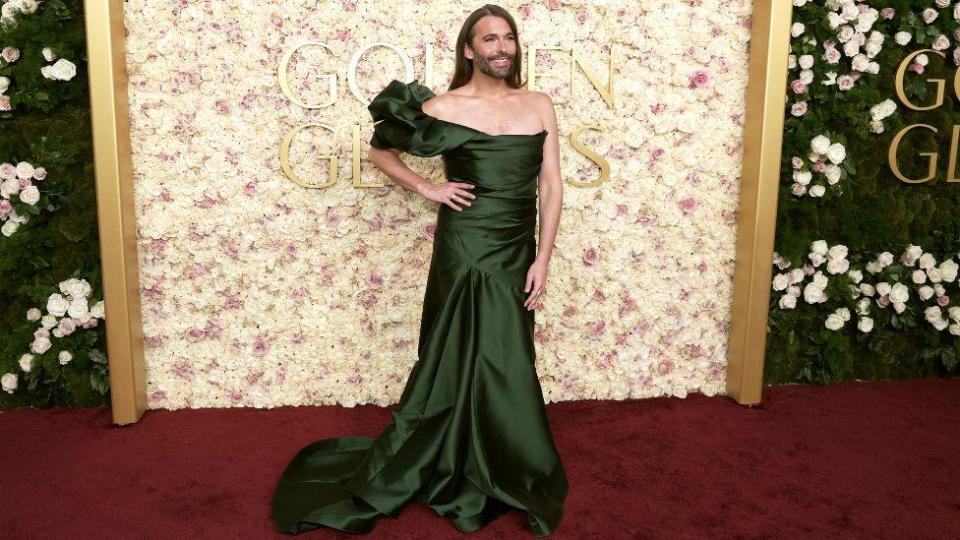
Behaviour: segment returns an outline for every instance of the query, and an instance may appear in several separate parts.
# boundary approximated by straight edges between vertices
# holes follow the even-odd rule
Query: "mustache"
[[[498,57],[493,57],[488,59],[488,61],[505,60],[511,60],[512,62],[512,57],[504,56],[500,56]]]

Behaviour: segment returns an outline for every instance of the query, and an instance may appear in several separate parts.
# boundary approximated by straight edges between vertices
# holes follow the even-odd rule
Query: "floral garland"
[[[45,180],[47,173],[46,168],[36,167],[27,162],[20,162],[15,166],[10,163],[0,163],[0,208],[0,233],[9,238],[20,226],[30,220],[26,213],[38,213],[41,202],[41,195],[38,186],[33,183]]]

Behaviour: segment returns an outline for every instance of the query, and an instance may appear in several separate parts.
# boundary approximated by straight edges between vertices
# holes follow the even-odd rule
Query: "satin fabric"
[[[323,439],[306,446],[294,456],[279,479],[271,504],[274,523],[280,532],[297,533],[324,526],[354,533],[371,532],[379,516],[396,517],[408,501],[424,502],[461,532],[476,531],[511,509],[526,511],[531,531],[538,536],[548,536],[558,525],[569,485],[553,441],[534,364],[534,311],[523,308],[526,273],[536,254],[535,238],[537,185],[546,131],[531,135],[493,135],[424,114],[420,105],[435,94],[416,80],[406,84],[394,80],[367,106],[376,123],[370,145],[379,148],[395,147],[421,157],[442,154],[447,179],[475,184],[473,204],[459,212],[440,204],[422,314],[417,357],[391,421],[378,437],[345,436]]]

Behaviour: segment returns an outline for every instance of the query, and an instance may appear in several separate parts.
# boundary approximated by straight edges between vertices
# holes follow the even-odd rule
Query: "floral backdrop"
[[[346,84],[350,58],[367,44],[384,41],[401,47],[413,60],[414,78],[424,81],[426,44],[433,44],[435,76],[427,84],[440,94],[450,78],[458,25],[476,4],[453,2],[261,2],[129,0],[124,5],[149,402],[150,408],[395,403],[413,363],[437,206],[394,185],[364,159],[363,180],[391,187],[359,188],[352,185],[351,127],[359,123],[363,152],[373,131],[367,101],[393,78],[409,80],[395,54],[384,48],[371,49],[357,64],[356,77],[362,95],[354,97]],[[599,173],[595,164],[575,152],[566,137],[579,124],[599,124],[603,131],[585,131],[582,139],[611,164],[610,180],[594,189],[565,186],[564,208],[546,294],[536,310],[537,367],[547,401],[720,393],[724,391],[751,7],[750,1],[550,2],[506,2],[519,24],[521,45],[559,46],[567,50],[537,54],[538,88],[553,95],[559,117],[563,175],[572,181],[592,181]],[[303,189],[282,174],[278,151],[281,140],[293,127],[310,121],[329,125],[335,133],[304,129],[291,146],[291,166],[307,181],[327,181],[326,164],[316,156],[337,155],[339,183],[327,189]],[[581,73],[575,99],[569,90],[569,47],[576,47],[604,82],[612,48],[615,68],[614,107],[609,107]],[[277,70],[284,53],[305,40],[329,46],[299,48],[288,70],[292,90],[308,104],[325,98],[327,73],[337,74],[337,103],[315,110],[295,106],[280,89]],[[443,178],[442,160],[404,155],[405,163],[435,182]]]
[[[84,36],[83,4],[81,0],[0,0],[0,283],[0,408],[36,406],[101,406],[109,401],[103,297],[101,281]]]
[[[960,62],[960,3],[948,0],[824,1],[793,0],[794,8],[783,157],[765,375],[767,383],[892,379],[958,375],[960,311],[957,271],[960,258],[959,184],[947,181],[952,126],[960,122],[952,80]],[[887,153],[898,131],[915,124],[928,124],[939,132],[913,128],[895,149],[903,175],[911,180],[925,177],[931,158],[922,153],[939,153],[934,179],[911,185],[898,179],[887,162]],[[905,100],[931,110],[912,110],[895,94],[896,71],[904,65],[903,90]],[[945,80],[942,104],[937,105],[935,80]]]

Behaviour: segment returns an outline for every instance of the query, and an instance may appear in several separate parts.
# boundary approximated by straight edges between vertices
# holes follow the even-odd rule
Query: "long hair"
[[[473,74],[473,61],[465,57],[463,50],[465,45],[471,44],[474,36],[474,27],[478,20],[485,16],[495,16],[504,19],[510,27],[514,35],[516,44],[516,50],[511,67],[511,71],[506,80],[509,87],[520,88],[525,84],[520,77],[522,70],[522,51],[516,24],[512,16],[506,10],[499,6],[491,4],[486,4],[469,15],[464,22],[456,40],[456,50],[455,71],[447,91],[466,85],[471,79]]]

